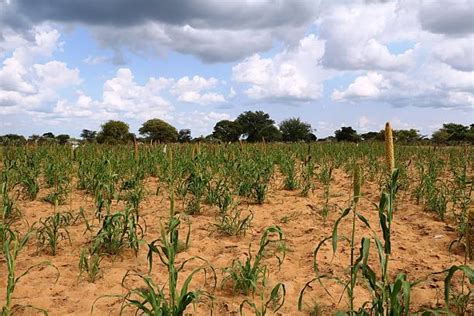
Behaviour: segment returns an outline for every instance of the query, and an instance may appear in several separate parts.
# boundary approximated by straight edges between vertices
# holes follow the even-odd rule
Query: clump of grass
[[[273,225],[275,226],[270,226],[265,229],[261,238],[259,249],[254,258],[252,255],[250,244],[248,256],[244,262],[239,259],[234,259],[230,267],[229,267],[224,270],[226,275],[222,281],[222,287],[228,282],[231,282],[233,287],[233,292],[240,292],[244,294],[253,293],[257,291],[259,285],[265,286],[268,275],[267,265],[263,264],[262,259],[269,254],[266,253],[267,247],[271,244],[284,241],[284,237],[283,232],[280,227]],[[285,252],[283,251],[276,251],[272,254],[278,261],[278,266],[281,265],[285,257]],[[280,250],[284,250],[284,248],[279,247]]]

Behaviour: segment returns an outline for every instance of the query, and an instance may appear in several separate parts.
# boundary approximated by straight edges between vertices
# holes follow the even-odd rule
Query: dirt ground
[[[199,255],[212,263],[217,273],[217,286],[214,291],[207,283],[206,289],[213,292],[213,315],[238,315],[239,306],[246,296],[232,293],[229,288],[220,286],[223,275],[222,269],[230,265],[233,259],[239,256],[243,258],[248,252],[249,243],[253,244],[252,250],[256,253],[262,230],[273,223],[283,228],[287,245],[286,257],[279,270],[276,260],[271,258],[264,260],[270,270],[269,287],[281,281],[286,287],[286,301],[279,315],[308,315],[313,305],[319,304],[322,315],[330,315],[347,305],[346,295],[340,300],[342,288],[334,282],[326,282],[330,297],[317,282],[306,292],[303,312],[297,310],[298,296],[305,283],[313,278],[313,252],[318,243],[332,232],[332,227],[343,207],[347,206],[351,193],[351,177],[336,169],[330,191],[331,210],[327,222],[315,211],[323,208],[323,187],[317,182],[316,190],[307,197],[301,197],[299,191],[284,191],[280,180],[273,181],[264,205],[244,204],[241,208],[254,214],[252,226],[245,236],[229,237],[220,235],[214,228],[216,209],[203,204],[201,214],[187,217],[191,223],[191,243],[189,248],[178,255],[178,263],[194,255]],[[19,282],[13,295],[13,304],[32,305],[47,310],[50,315],[91,315],[91,308],[97,298],[103,295],[125,294],[121,281],[127,270],[147,271],[147,246],[143,243],[137,257],[130,251],[126,251],[120,256],[105,258],[102,262],[103,277],[92,284],[78,277],[79,273],[78,264],[80,252],[90,238],[90,234],[85,232],[85,223],[79,223],[69,228],[72,244],[63,240],[56,256],[51,256],[43,252],[37,254],[34,237],[20,255],[16,266],[18,275],[33,264],[48,260],[60,270],[59,278],[55,284],[55,269],[47,268],[33,271]],[[459,251],[449,254],[448,246],[457,236],[454,226],[437,220],[434,214],[428,213],[407,194],[402,192],[398,197],[395,219],[392,229],[392,253],[389,269],[392,277],[401,272],[408,273],[410,280],[422,279],[430,274],[464,262],[464,254]],[[165,191],[161,190],[158,196],[154,194],[158,184],[155,179],[148,179],[146,183],[147,195],[141,205],[141,215],[146,221],[147,229],[144,239],[149,242],[159,237],[159,223],[166,220],[169,212],[169,201]],[[434,307],[443,301],[443,275],[434,275],[415,287],[412,294],[412,306],[414,310],[423,307]],[[333,273],[339,276],[348,275],[349,249],[347,243],[340,242],[340,250],[334,257],[329,243],[323,247],[318,256],[321,273]],[[43,189],[35,201],[19,201],[18,205],[25,218],[16,225],[19,229],[26,229],[25,219],[30,224],[54,212],[53,205],[40,201],[47,192]],[[377,183],[365,183],[362,190],[363,196],[357,208],[376,228],[378,220],[377,212],[371,202],[378,202],[379,192]],[[59,207],[60,211],[77,212],[82,206],[91,220],[94,213],[94,198],[79,191],[72,191],[68,203]],[[106,297],[96,301],[92,315],[115,315],[120,313],[121,299],[116,297]],[[157,284],[164,285],[167,279],[165,269],[156,258],[153,269],[153,276]],[[4,262],[0,262],[0,306],[3,302],[6,280],[6,270]],[[189,315],[211,315],[208,304],[198,303],[195,310],[188,308]],[[357,304],[361,304],[369,296],[362,282],[356,292]],[[341,223],[340,232],[349,236],[351,222],[349,217]],[[357,223],[357,239],[369,235],[368,229]],[[198,263],[190,263],[180,275],[181,282]],[[197,275],[190,288],[201,287],[205,276]],[[372,244],[371,262],[376,262],[375,248]],[[35,313],[30,308],[18,313],[27,315]],[[178,201],[176,205],[178,210],[182,209],[182,203]],[[126,310],[124,314],[133,314],[132,310]],[[247,309],[247,316],[253,314]],[[288,221],[282,220],[287,215]],[[137,281],[136,286],[143,286]]]

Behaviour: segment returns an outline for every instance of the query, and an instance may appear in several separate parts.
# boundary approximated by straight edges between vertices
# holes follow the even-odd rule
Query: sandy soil
[[[318,182],[316,190],[307,197],[301,197],[298,191],[283,191],[280,179],[272,183],[266,203],[262,205],[243,205],[244,209],[253,211],[254,217],[252,227],[244,237],[226,237],[218,234],[214,227],[216,209],[204,204],[201,214],[188,217],[192,224],[190,248],[178,255],[179,263],[193,255],[199,255],[210,261],[217,271],[217,287],[214,291],[214,315],[237,315],[240,304],[246,297],[219,286],[223,276],[222,268],[229,266],[234,258],[246,256],[250,242],[255,253],[263,228],[276,223],[282,227],[288,247],[286,258],[279,270],[275,259],[265,260],[270,269],[269,286],[281,281],[285,284],[287,292],[285,305],[278,313],[282,315],[308,315],[313,302],[319,304],[323,315],[330,315],[348,303],[345,295],[339,303],[341,287],[333,282],[325,283],[332,296],[329,296],[316,282],[306,294],[304,311],[297,312],[297,300],[303,285],[314,277],[312,252],[321,239],[331,234],[333,224],[340,214],[340,208],[347,207],[351,192],[351,177],[336,169],[332,183],[330,203],[332,207],[326,223],[313,209],[320,210],[323,205],[323,188]],[[53,268],[36,270],[22,279],[15,290],[13,304],[32,305],[48,310],[50,315],[90,315],[93,303],[101,295],[125,293],[120,283],[127,270],[147,271],[147,247],[143,244],[137,257],[127,250],[121,256],[105,258],[102,263],[103,277],[92,284],[79,277],[78,263],[80,251],[90,238],[82,222],[69,228],[72,244],[63,241],[56,257],[43,253],[37,254],[34,238],[20,255],[17,262],[17,270],[19,274],[32,265],[48,259],[60,270],[59,279],[54,283],[56,275]],[[391,277],[403,271],[413,280],[424,278],[431,273],[443,270],[454,264],[462,264],[464,256],[462,252],[449,255],[448,246],[456,237],[455,227],[437,220],[434,214],[427,213],[406,194],[401,194],[398,199],[396,217],[393,229],[393,252],[390,264]],[[160,221],[165,220],[168,214],[169,203],[166,193],[162,189],[158,196],[154,195],[158,183],[153,179],[147,179],[146,184],[148,193],[141,205],[141,214],[147,222],[146,242],[158,238]],[[435,275],[418,285],[412,293],[412,305],[414,309],[424,306],[435,306],[443,301],[443,276]],[[318,256],[321,272],[347,276],[349,257],[349,247],[341,241],[339,251],[333,258],[330,245],[324,246]],[[53,213],[53,206],[40,200],[47,192],[43,189],[36,201],[19,201],[18,205],[27,221],[31,223]],[[378,219],[376,209],[370,203],[379,201],[378,187],[376,183],[366,183],[363,187],[363,198],[357,208],[376,228]],[[60,210],[77,213],[82,205],[89,217],[93,219],[94,205],[93,197],[74,190],[67,205],[60,206]],[[119,314],[121,302],[119,298],[110,297],[101,299],[94,306],[93,315]],[[156,260],[152,271],[157,284],[165,284],[167,279],[164,267]],[[5,265],[3,260],[0,264],[0,305],[3,304],[6,279]],[[206,304],[200,302],[195,309],[188,308],[189,314],[210,315],[210,310]],[[362,283],[357,290],[358,305],[369,296]],[[349,235],[350,221],[348,217],[340,226],[340,232]],[[369,231],[357,223],[357,239],[368,235]],[[190,263],[181,274],[181,282],[197,264]],[[201,274],[194,279],[191,288],[201,286],[204,279]],[[35,314],[30,310],[21,310],[19,314]],[[25,223],[17,223],[19,229],[26,229]],[[376,262],[374,247],[370,261]],[[284,216],[290,217],[287,223],[280,222]],[[176,207],[182,210],[182,203],[178,202]],[[135,286],[143,286],[138,281]],[[133,314],[129,309],[125,314]]]

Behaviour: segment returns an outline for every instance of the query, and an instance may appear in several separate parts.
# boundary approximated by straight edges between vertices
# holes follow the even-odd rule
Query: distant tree
[[[419,141],[422,139],[422,135],[420,135],[418,130],[412,129],[408,130],[396,130],[393,132],[395,140],[398,142],[405,143],[405,144],[414,143]]]
[[[218,122],[217,122],[214,128],[212,135],[213,138],[220,140],[224,142],[233,142],[238,141],[241,135],[241,128],[239,124],[237,122],[228,120],[222,120]]]
[[[191,142],[192,139],[191,134],[191,130],[189,129],[180,129],[178,133],[178,142],[183,143]]]
[[[315,137],[315,135],[311,133],[312,131],[311,125],[307,123],[303,122],[298,118],[291,118],[285,120],[280,123],[280,129],[282,136],[283,141],[293,142],[302,141],[302,140],[307,141],[309,140],[311,134]]]
[[[100,143],[107,143],[111,144],[124,143],[130,140],[129,125],[125,122],[113,120],[109,120],[109,121],[102,125],[102,129],[97,135],[97,141]]]
[[[83,129],[80,136],[84,141],[91,142],[95,141],[97,134],[97,132],[95,131],[90,130],[86,129]]]
[[[5,145],[18,145],[26,143],[26,140],[24,136],[15,134],[5,134],[7,135],[0,136],[0,144]]]
[[[261,141],[264,139],[267,141],[273,141],[281,139],[281,134],[277,127],[273,124],[276,122],[270,118],[269,114],[259,111],[251,112],[253,111],[246,111],[238,116],[236,122],[240,125],[242,134],[246,135],[246,140],[250,142],[256,142]]]
[[[314,142],[317,141],[317,137],[314,133],[310,133],[307,138],[306,141],[310,142]]]
[[[30,136],[29,135],[28,142],[32,142],[34,143],[38,142],[41,138],[42,137],[36,134],[34,134]]]
[[[377,140],[383,140],[383,136],[382,134],[382,139],[380,139],[380,132],[371,132],[364,133],[360,135],[362,139],[362,140],[366,141]]]
[[[437,143],[459,142],[468,141],[473,128],[472,125],[470,127],[459,124],[452,123],[443,124],[443,127],[437,131],[432,134],[432,140]]]
[[[474,124],[471,124],[469,129],[466,134],[466,140],[471,143],[474,144]]]
[[[46,132],[48,133],[44,133],[42,136],[42,138],[50,139],[54,139],[55,137],[55,135],[51,132]]]
[[[352,127],[341,127],[341,129],[335,131],[335,137],[337,141],[357,142],[361,140],[361,138],[357,133]]]
[[[175,127],[160,119],[151,119],[146,121],[139,130],[140,134],[145,136],[149,140],[157,141],[162,142],[176,142],[178,139],[178,133]]]
[[[66,134],[60,134],[55,137],[57,141],[61,144],[66,144],[67,142],[70,138],[70,136]]]

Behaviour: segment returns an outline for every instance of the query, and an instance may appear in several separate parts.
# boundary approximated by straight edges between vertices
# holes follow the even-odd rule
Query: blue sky
[[[247,110],[264,110],[278,123],[288,117],[299,117],[313,126],[318,137],[328,136],[342,126],[351,126],[360,132],[382,129],[384,122],[391,121],[396,129],[415,128],[425,135],[429,135],[444,123],[453,122],[468,125],[474,123],[474,6],[472,1],[454,0],[447,5],[442,1],[389,1],[381,3],[360,1],[247,1],[166,1],[158,2],[117,0],[87,1],[72,0],[66,5],[61,1],[31,3],[26,0],[0,1],[0,133],[41,134],[48,131],[78,136],[83,128],[98,130],[101,124],[110,119],[125,120],[135,133],[145,120],[157,117],[166,120],[178,128],[190,128],[194,137],[210,133],[216,122],[222,119],[232,119]]]

